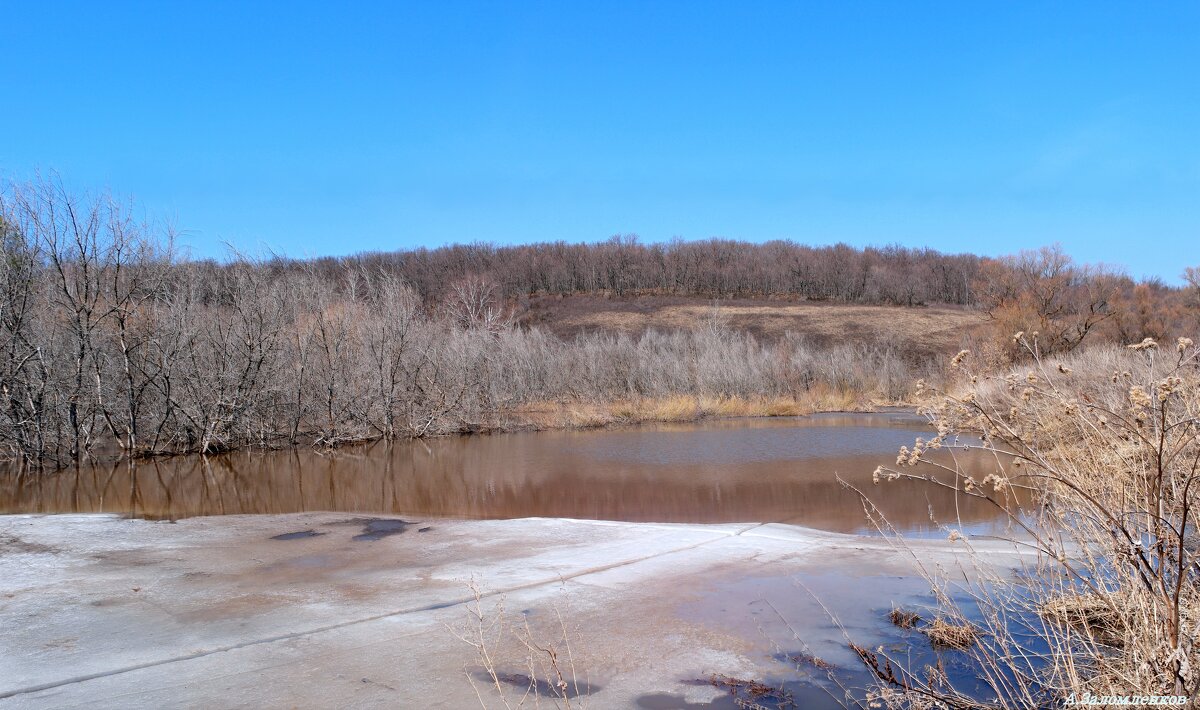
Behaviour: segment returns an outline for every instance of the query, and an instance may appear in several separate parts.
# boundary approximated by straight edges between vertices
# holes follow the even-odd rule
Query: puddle
[[[924,623],[906,614],[928,614],[935,603],[927,583],[919,577],[895,575],[900,569],[848,553],[831,562],[828,569],[813,569],[796,576],[731,576],[716,580],[709,590],[679,604],[677,612],[681,618],[742,640],[750,646],[749,656],[774,662],[762,684],[786,690],[798,708],[838,708],[860,704],[873,679],[852,644],[901,660],[910,668],[938,667],[966,694],[985,698],[988,693],[970,653],[934,644],[923,631]],[[684,696],[652,696],[650,708],[745,707],[752,703],[771,708],[794,707],[779,698],[770,703],[741,694],[742,680],[725,688],[740,705],[680,705]],[[979,621],[968,599],[957,593],[955,598],[971,622]],[[719,675],[721,669],[705,669]]]
[[[321,536],[327,533],[319,532],[310,529],[310,530],[299,531],[272,536],[270,539],[275,540],[291,540],[302,539]]]
[[[412,523],[397,519],[371,519],[357,522],[364,523],[362,533],[353,537],[353,541],[376,541],[394,535],[403,533]]]

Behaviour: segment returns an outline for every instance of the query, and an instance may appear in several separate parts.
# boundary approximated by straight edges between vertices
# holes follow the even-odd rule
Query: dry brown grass
[[[973,625],[962,623],[952,623],[942,618],[939,618],[920,630],[937,646],[962,650],[969,648],[977,640],[979,632]]]
[[[791,693],[785,688],[750,679],[744,679],[723,675],[713,675],[707,680],[712,686],[727,691],[738,707],[753,708],[764,708],[763,702],[770,702],[774,707],[787,708],[797,707]]]
[[[790,332],[801,333],[817,346],[844,342],[892,345],[899,351],[917,354],[937,354],[956,351],[966,336],[984,327],[987,318],[979,312],[949,307],[914,307],[872,306],[815,302],[737,299],[720,302],[720,311],[732,328],[751,333],[762,340],[773,341]],[[580,332],[605,331],[636,335],[651,329],[663,331],[694,329],[712,315],[714,301],[705,299],[658,296],[615,298],[582,295],[566,297],[542,297],[535,300],[522,320],[527,323],[544,327],[561,336],[569,338]]]
[[[756,398],[679,395],[653,398],[623,399],[610,402],[540,402],[520,407],[512,415],[512,427],[542,429],[586,428],[656,422],[688,422],[711,418],[803,416],[819,412],[872,411],[891,402],[880,402],[864,395],[822,387],[815,387],[800,397],[768,397]]]
[[[893,625],[903,629],[910,629],[916,626],[920,621],[920,617],[917,613],[904,610],[897,608],[893,608],[889,614],[889,619]]]
[[[859,653],[881,685],[877,693],[889,706],[908,707],[931,698],[945,706],[1013,708],[1057,707],[1070,696],[1120,697],[1137,694],[1195,699],[1200,696],[1200,535],[1195,524],[1200,513],[1200,351],[1186,338],[1162,347],[1150,340],[1124,348],[1100,347],[1051,361],[1041,357],[1035,334],[1013,338],[1030,355],[1030,365],[1000,376],[971,372],[969,355],[961,354],[952,362],[964,375],[952,390],[932,392],[925,410],[939,429],[936,437],[902,449],[895,465],[878,468],[877,481],[908,480],[953,489],[957,495],[989,501],[1008,516],[1014,530],[1013,547],[1029,553],[1014,576],[990,564],[956,528],[949,538],[966,546],[969,569],[925,570],[945,624],[936,621],[920,630],[937,643],[963,650],[995,699],[984,701],[882,654]],[[944,448],[982,450],[995,459],[995,471],[979,481],[954,464],[939,463],[930,454]],[[924,475],[909,468],[921,462],[938,472]],[[974,638],[961,631],[970,608]],[[979,443],[963,443],[961,436],[978,437]]]
[[[1065,595],[1043,601],[1040,608],[1041,615],[1052,622],[1075,629],[1108,646],[1117,647],[1122,643],[1122,622],[1119,611],[1103,596],[1091,593]]]

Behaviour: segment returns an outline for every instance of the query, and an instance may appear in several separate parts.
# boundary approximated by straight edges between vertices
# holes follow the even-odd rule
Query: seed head
[[[1001,492],[1007,488],[1009,481],[1006,477],[1001,476],[997,474],[990,474],[982,480],[984,487],[990,483],[993,485],[995,492]]]
[[[1137,385],[1132,385],[1129,392],[1129,397],[1131,404],[1134,409],[1143,409],[1149,407],[1152,402],[1150,397],[1143,388]]]
[[[1158,384],[1158,398],[1160,402],[1165,402],[1170,396],[1174,392],[1182,385],[1182,380],[1178,377],[1167,377]]]

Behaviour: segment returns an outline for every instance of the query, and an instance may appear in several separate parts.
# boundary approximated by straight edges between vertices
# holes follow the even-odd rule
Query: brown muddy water
[[[349,447],[326,454],[308,449],[239,452],[209,457],[186,457],[93,465],[39,476],[0,474],[0,513],[108,512],[152,518],[329,511],[484,519],[534,517],[558,517],[648,522],[785,522],[841,532],[869,532],[860,496],[838,483],[838,476],[868,494],[896,527],[908,533],[935,530],[935,523],[960,523],[975,532],[990,532],[1000,521],[993,507],[926,484],[895,482],[872,486],[871,475],[877,465],[894,463],[898,448],[930,433],[926,424],[911,413],[826,414],[800,418],[717,420],[616,429],[500,434]],[[984,456],[959,456],[981,479],[990,470]]]

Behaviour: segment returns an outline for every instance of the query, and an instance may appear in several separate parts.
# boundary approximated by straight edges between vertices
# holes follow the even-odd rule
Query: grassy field
[[[828,345],[844,341],[894,345],[898,351],[915,355],[942,355],[955,353],[967,337],[985,323],[985,316],[977,311],[948,307],[908,307],[876,306],[803,301],[744,299],[719,301],[719,312],[733,328],[751,333],[760,340],[773,341],[790,331],[802,334],[816,345]],[[713,313],[715,301],[705,299],[662,296],[607,297],[592,295],[562,297],[546,296],[532,300],[521,322],[544,328],[562,337],[569,338],[580,332],[607,331],[636,335],[648,329],[666,330],[691,329]]]

